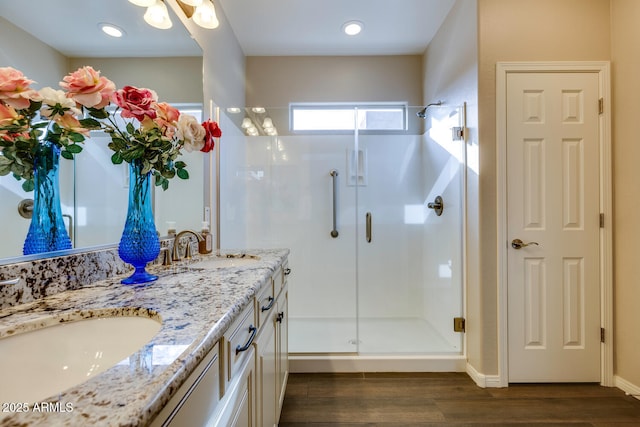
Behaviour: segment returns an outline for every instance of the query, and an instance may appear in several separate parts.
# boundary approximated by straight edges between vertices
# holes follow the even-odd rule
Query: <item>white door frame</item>
[[[507,229],[507,192],[506,89],[507,77],[509,73],[578,72],[598,73],[599,83],[599,98],[603,99],[603,113],[599,115],[600,212],[604,215],[604,227],[600,227],[600,264],[601,326],[605,331],[605,341],[601,346],[601,386],[613,386],[613,272],[612,245],[612,204],[611,127],[610,64],[606,60],[596,62],[497,62],[496,68],[497,193],[497,247],[498,263],[497,267],[498,305],[498,386],[508,387],[508,372],[507,261],[508,246]]]

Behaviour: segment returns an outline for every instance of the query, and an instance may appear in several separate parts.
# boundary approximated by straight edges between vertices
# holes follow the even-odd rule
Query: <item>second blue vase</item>
[[[147,263],[156,259],[160,251],[160,243],[154,221],[151,194],[152,188],[151,173],[142,173],[142,163],[135,159],[129,166],[130,172],[128,208],[126,222],[119,246],[119,255],[122,260],[132,265],[136,269],[132,275],[122,280],[123,284],[134,284],[150,282],[157,280],[158,276],[146,272]]]

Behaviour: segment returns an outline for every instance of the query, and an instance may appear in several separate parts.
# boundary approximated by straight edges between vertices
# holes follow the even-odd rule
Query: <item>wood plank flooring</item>
[[[365,427],[453,426],[457,427],[506,426],[522,426],[623,427],[640,426],[640,401],[624,394],[621,390],[592,384],[541,384],[513,385],[507,388],[479,388],[465,373],[423,373],[407,374],[362,373],[358,374],[290,374],[279,427]]]

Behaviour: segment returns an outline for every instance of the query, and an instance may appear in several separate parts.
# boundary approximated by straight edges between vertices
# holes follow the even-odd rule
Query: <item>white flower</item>
[[[184,141],[183,146],[187,152],[198,151],[204,147],[204,140],[206,132],[204,128],[200,124],[195,117],[187,114],[181,114],[178,120],[178,131],[177,135],[178,139]]]
[[[77,116],[81,114],[81,111],[77,108],[74,100],[70,98],[67,98],[65,92],[61,90],[56,90],[50,87],[45,87],[40,90],[39,93],[42,98],[43,105],[40,112],[43,117],[48,119],[52,118],[54,112],[53,108],[59,105],[60,107],[69,109],[73,114]]]

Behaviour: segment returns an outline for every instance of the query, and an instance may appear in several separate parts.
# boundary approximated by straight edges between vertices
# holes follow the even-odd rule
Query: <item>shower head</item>
[[[438,106],[442,105],[443,101],[436,101],[438,102],[431,103],[426,106],[421,110],[416,113],[417,116],[423,119],[426,118],[426,113],[427,109],[431,106]]]

